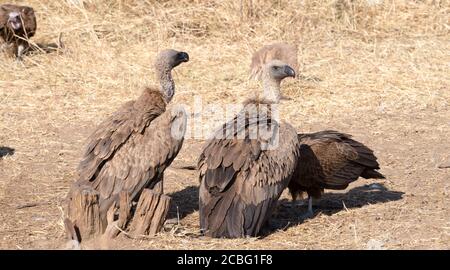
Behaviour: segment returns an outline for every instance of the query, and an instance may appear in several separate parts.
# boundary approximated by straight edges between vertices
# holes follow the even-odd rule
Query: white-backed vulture
[[[299,149],[300,154],[296,169],[288,187],[294,201],[303,192],[307,192],[309,198],[308,213],[304,216],[312,216],[313,212],[312,207],[312,198],[320,198],[325,189],[341,190],[347,188],[350,183],[358,179],[360,176],[367,179],[372,178],[385,178],[382,174],[376,171],[380,168],[373,151],[363,144],[352,139],[351,135],[345,134],[330,130],[324,131],[308,134],[298,134],[298,138],[300,145]]]
[[[21,6],[9,4],[5,4],[0,6],[0,35],[4,41],[8,45],[13,45],[15,55],[20,60],[25,50],[29,48],[30,46],[28,42],[29,38],[35,35],[37,27],[36,17],[34,11],[32,7],[25,6]]]
[[[119,193],[124,189],[128,192],[131,200],[136,201],[144,188],[154,188],[156,184],[162,194],[162,180],[164,171],[171,163],[181,149],[186,125],[187,117],[184,110],[166,110],[167,105],[175,94],[175,85],[170,71],[180,64],[189,60],[188,54],[169,49],[159,53],[155,64],[156,74],[161,86],[147,87],[138,99],[126,103],[117,111],[99,125],[87,140],[87,144],[78,167],[79,178],[72,187],[89,185],[99,192],[99,201],[101,214],[105,214],[112,204],[116,202]],[[175,129],[179,130],[181,134],[174,134]],[[67,198],[71,198],[71,192]]]
[[[283,78],[296,76],[294,70],[281,61],[272,61],[264,66],[263,73],[264,96],[258,100],[249,100],[244,103],[244,108],[231,120],[222,126],[215,134],[213,138],[206,142],[198,162],[200,184],[199,199],[200,227],[203,233],[208,236],[220,238],[235,238],[251,236],[257,236],[261,228],[270,216],[282,192],[286,187],[296,166],[299,143],[295,129],[289,123],[280,122],[274,114],[280,99],[280,83]]]
[[[279,60],[287,64],[294,69],[297,75],[299,66],[297,57],[297,53],[298,49],[296,46],[281,42],[282,43],[276,43],[264,46],[253,54],[250,67],[251,71],[250,78],[258,80],[262,80],[261,79],[262,70],[264,65],[273,60]]]

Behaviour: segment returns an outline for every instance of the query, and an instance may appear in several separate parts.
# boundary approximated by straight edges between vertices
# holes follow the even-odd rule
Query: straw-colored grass
[[[61,54],[35,54],[18,63],[10,56],[0,53],[0,146],[15,148],[15,154],[0,158],[0,248],[24,249],[35,248],[63,248],[65,242],[61,203],[71,182],[76,179],[75,170],[85,138],[96,125],[124,102],[138,96],[145,85],[154,83],[152,63],[158,50],[174,48],[189,52],[191,61],[177,68],[175,74],[177,89],[174,103],[193,104],[193,96],[201,97],[203,104],[225,104],[238,102],[258,89],[257,83],[247,81],[251,53],[263,45],[276,41],[284,41],[298,45],[302,76],[309,79],[284,82],[283,92],[293,100],[283,102],[281,116],[303,132],[331,129],[349,133],[375,150],[387,180],[377,182],[387,187],[386,191],[369,190],[370,180],[359,180],[343,192],[328,191],[316,208],[317,216],[302,223],[299,218],[306,207],[290,208],[285,193],[273,221],[278,229],[262,239],[229,240],[211,239],[198,236],[196,173],[170,168],[166,171],[165,188],[173,197],[182,217],[178,227],[148,239],[136,240],[122,236],[110,243],[87,243],[86,248],[119,248],[208,249],[235,248],[310,249],[387,248],[391,249],[450,248],[450,170],[436,167],[450,157],[450,1],[362,0],[244,1],[194,0],[159,1],[117,0],[15,1],[11,2],[34,6],[38,19],[38,30],[34,42],[53,42],[62,31],[65,48]],[[188,139],[174,165],[194,164],[200,149],[201,140]],[[37,203],[31,207],[21,208],[28,203]]]

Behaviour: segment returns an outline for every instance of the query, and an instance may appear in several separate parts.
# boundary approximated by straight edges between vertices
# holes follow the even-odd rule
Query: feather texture
[[[136,200],[143,188],[151,188],[160,181],[164,170],[169,166],[180,150],[183,142],[183,137],[177,139],[172,136],[172,126],[176,120],[181,120],[181,125],[186,125],[186,115],[183,111],[175,115],[171,110],[166,111],[166,102],[159,90],[151,89],[146,89],[137,100],[125,103],[118,111],[99,125],[89,138],[81,161],[78,167],[79,179],[74,185],[92,185],[100,194],[100,205],[101,211],[105,212],[116,199],[121,190],[128,190],[131,200]]]
[[[384,178],[384,176],[378,172],[379,166],[377,159],[372,150],[363,144],[352,139],[350,135],[329,130],[308,134],[298,134],[298,138],[300,145],[300,155],[294,175],[289,185],[289,189],[294,199],[302,192],[306,191],[312,197],[319,198],[325,188],[330,189],[346,189],[350,183],[357,180],[360,176],[366,178]]]
[[[243,110],[216,132],[215,137],[207,142],[199,159],[198,166],[200,174],[200,220],[201,228],[207,236],[232,238],[250,236],[257,236],[261,228],[272,212],[281,193],[288,183],[296,165],[298,149],[298,139],[294,128],[286,123],[278,123],[275,119],[271,118],[270,105],[248,102],[248,104],[257,104],[258,110],[256,111],[245,106]],[[272,149],[263,146],[272,142],[275,136],[279,136],[278,146]],[[271,136],[261,136],[260,130],[274,130]],[[220,134],[229,134],[221,138]],[[244,133],[243,137],[237,136]]]

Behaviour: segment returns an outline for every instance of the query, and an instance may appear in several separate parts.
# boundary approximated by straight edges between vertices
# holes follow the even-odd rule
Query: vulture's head
[[[167,49],[160,52],[157,57],[156,63],[155,63],[157,68],[165,70],[170,70],[184,62],[188,62],[189,61],[189,57],[188,53],[171,49]]]
[[[7,24],[12,30],[16,31],[22,28],[22,20],[19,12],[15,11],[8,13],[8,19]]]
[[[295,72],[293,68],[281,61],[277,60],[273,60],[269,62],[263,67],[263,77],[269,78],[277,82],[281,82],[284,78],[289,77],[295,77]]]
[[[5,16],[6,22],[7,27],[14,31],[18,31],[25,28],[29,29],[34,30],[36,26],[36,19],[34,9],[30,7],[26,6],[5,5],[1,7],[3,16]]]

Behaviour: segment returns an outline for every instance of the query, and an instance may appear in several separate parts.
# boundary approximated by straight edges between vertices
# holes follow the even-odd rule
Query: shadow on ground
[[[198,186],[189,186],[182,190],[169,194],[172,199],[171,205],[169,211],[167,218],[169,219],[174,218],[178,218],[178,214],[180,220],[192,213],[198,210]]]
[[[2,157],[9,155],[13,155],[15,151],[15,149],[8,147],[1,146],[0,149],[0,158],[4,158]]]
[[[313,218],[320,213],[327,215],[332,215],[341,211],[345,211],[344,204],[347,209],[358,208],[371,204],[383,203],[400,200],[404,193],[399,191],[388,190],[384,185],[376,183],[353,188],[345,193],[325,193],[320,200],[316,201],[314,205],[314,214]],[[284,199],[279,202],[278,210],[270,220],[269,225],[263,231],[263,238],[276,231],[283,230],[300,224],[305,220],[301,217],[307,212],[307,200],[304,200],[302,205],[298,205],[292,206],[291,201],[287,199]],[[188,215],[198,210],[198,186],[189,186],[182,190],[169,194],[172,199],[171,206],[168,215],[168,219],[178,218],[181,220]]]
[[[330,216],[341,211],[345,211],[344,204],[347,209],[358,208],[371,204],[385,203],[402,199],[404,192],[388,190],[384,185],[377,183],[356,187],[345,193],[325,193],[320,200],[316,201],[313,205],[314,214],[313,218],[320,213]],[[308,204],[306,199],[304,200],[302,205],[292,205],[291,200],[284,199],[279,202],[278,211],[274,215],[264,233],[265,236],[278,230],[283,230],[302,223],[304,220],[302,217],[307,211]]]

